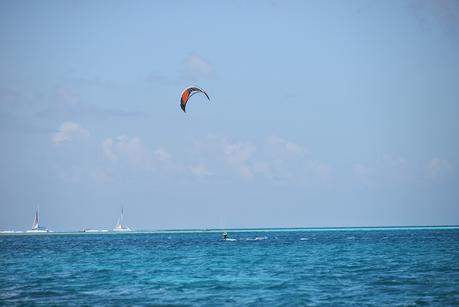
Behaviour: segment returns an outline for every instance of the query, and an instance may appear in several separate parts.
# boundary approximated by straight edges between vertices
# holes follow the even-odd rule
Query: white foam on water
[[[262,237],[248,238],[245,240],[249,241],[253,241],[266,240],[269,238],[265,236],[266,237]]]

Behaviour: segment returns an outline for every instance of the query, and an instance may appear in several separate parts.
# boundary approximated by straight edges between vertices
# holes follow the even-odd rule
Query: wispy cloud
[[[62,86],[51,94],[52,98],[49,102],[47,101],[43,103],[46,106],[34,111],[36,116],[43,118],[67,118],[71,117],[75,120],[86,119],[94,119],[98,120],[108,118],[112,118],[137,117],[143,114],[140,112],[117,109],[110,107],[88,103],[80,94],[79,91],[72,90],[72,87],[66,87]],[[48,95],[50,93],[44,93],[44,95]]]
[[[170,159],[170,155],[166,149],[164,147],[160,146],[160,147],[156,149],[153,153],[153,157],[158,161],[165,161],[169,159]]]
[[[143,170],[148,172],[156,170],[170,171],[174,171],[176,168],[171,160],[171,155],[164,146],[159,146],[152,151],[139,136],[129,136],[124,134],[117,137],[112,137],[104,139],[101,144],[103,154],[106,159],[112,163],[121,165],[126,162],[137,169]]]
[[[68,164],[67,166],[59,170],[58,171],[58,176],[62,181],[75,184],[76,183],[78,183],[82,181],[82,175],[81,168],[74,165],[69,166]]]
[[[212,174],[209,170],[207,166],[203,164],[196,164],[198,165],[193,165],[189,167],[190,170],[192,174],[198,177],[205,177],[212,176]]]
[[[292,184],[300,186],[326,186],[332,183],[334,179],[333,165],[311,155],[304,145],[276,136],[270,137],[257,141],[232,140],[226,137],[211,135],[194,142],[192,147],[178,160],[173,158],[175,154],[161,145],[146,144],[139,136],[131,136],[123,134],[116,137],[109,137],[102,140],[100,144],[100,148],[106,160],[110,163],[108,168],[112,174],[117,172],[118,167],[128,166],[134,170],[150,173],[157,173],[169,177],[189,175],[198,178],[213,177],[216,181],[220,178],[238,178],[252,181],[259,180],[281,184]],[[100,182],[109,181],[113,176],[103,172],[91,172],[92,179]],[[362,166],[354,166],[355,173],[364,181],[365,170]]]
[[[422,26],[427,27],[433,24],[438,24],[445,33],[451,37],[457,38],[457,34],[459,33],[459,2],[455,0],[412,0],[408,2],[407,7],[408,12],[412,13],[418,20]]]
[[[66,105],[76,105],[80,103],[81,102],[80,98],[81,97],[68,89],[63,87],[61,87],[57,90],[56,94],[58,103],[60,103]]]
[[[95,182],[100,183],[107,183],[112,181],[113,179],[112,175],[106,170],[98,169],[97,169],[89,172],[89,175]]]
[[[180,84],[179,78],[176,76],[167,75],[163,73],[161,73],[157,71],[151,71],[146,78],[147,82],[163,86],[176,86]]]
[[[263,143],[263,145],[254,167],[257,174],[261,174],[265,177],[279,182],[283,182],[309,185],[314,184],[328,184],[332,178],[332,169],[331,165],[314,157],[306,150],[305,146],[285,139],[280,137],[269,137]]]
[[[226,140],[223,146],[224,162],[232,168],[243,177],[249,177],[253,176],[253,172],[252,168],[249,163],[249,161],[253,155],[256,149],[255,145],[248,143],[228,143]]]
[[[444,159],[436,158],[434,158],[428,162],[425,166],[424,169],[427,176],[430,179],[438,181],[444,180],[450,176],[451,176],[453,172],[453,168],[451,164],[448,160]]]
[[[184,66],[184,76],[187,78],[200,79],[205,78],[209,78],[213,77],[214,73],[214,69],[212,65],[204,58],[197,54],[191,54],[185,59]]]
[[[264,143],[265,151],[266,149],[269,153],[278,158],[286,159],[299,157],[305,154],[306,152],[305,148],[298,144],[284,139],[279,137],[272,136],[266,139]]]
[[[117,157],[113,149],[113,143],[114,143],[112,138],[108,138],[102,141],[102,148],[104,155],[108,160],[112,161],[116,161],[117,159]]]
[[[394,156],[387,154],[383,154],[383,171],[386,177],[391,180],[395,180],[401,182],[407,181],[413,177],[413,172],[410,163],[404,158],[400,156]]]
[[[129,163],[136,164],[148,164],[148,154],[145,146],[142,140],[138,136],[130,137],[126,135],[121,135],[115,138],[107,138],[102,141],[102,149],[105,156],[108,160],[114,162],[122,158],[126,158]]]
[[[149,73],[146,77],[147,82],[163,86],[183,86],[183,81],[196,81],[204,79],[209,79],[214,77],[214,67],[204,58],[196,53],[192,53],[185,58],[181,64],[181,68],[178,74],[167,72],[162,72],[154,70]]]
[[[330,165],[308,155],[306,149],[301,145],[284,139],[279,137],[270,137],[260,142],[251,142],[231,141],[224,137],[209,136],[206,140],[195,143],[195,156],[199,159],[205,158],[208,164],[212,165],[213,172],[212,174],[216,176],[221,175],[227,176],[236,175],[245,178],[262,178],[278,182],[286,182],[298,184],[327,183],[332,177],[332,169]],[[197,176],[201,174],[200,169],[196,168],[191,172]]]
[[[52,139],[53,143],[57,146],[63,143],[72,141],[76,139],[83,139],[88,138],[90,134],[88,130],[82,127],[78,123],[69,121],[61,124],[61,125],[57,132],[52,133]]]

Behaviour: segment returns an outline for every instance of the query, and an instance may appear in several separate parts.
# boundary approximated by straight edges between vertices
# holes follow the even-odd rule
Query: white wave
[[[249,241],[253,241],[266,240],[269,238],[265,236],[266,237],[262,237],[248,238],[245,240]]]

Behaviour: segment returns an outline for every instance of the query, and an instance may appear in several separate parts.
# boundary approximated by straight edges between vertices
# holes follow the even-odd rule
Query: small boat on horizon
[[[85,228],[80,231],[82,232],[101,232],[101,230],[93,229],[91,229]]]
[[[113,230],[113,231],[118,232],[127,232],[132,230],[124,225],[123,224],[123,217],[124,215],[123,208],[121,208],[121,213],[116,226]]]
[[[42,226],[39,225],[39,208],[37,207],[32,227],[32,229],[26,231],[26,232],[31,233],[43,233],[50,232],[46,227]]]

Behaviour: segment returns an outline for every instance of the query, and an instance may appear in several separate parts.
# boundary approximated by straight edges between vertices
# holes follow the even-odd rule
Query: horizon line
[[[215,233],[225,231],[242,232],[260,232],[305,231],[333,231],[342,230],[346,231],[359,230],[403,230],[416,229],[420,230],[437,229],[459,229],[459,225],[408,225],[404,226],[340,226],[336,227],[330,226],[300,227],[280,227],[244,228],[188,228],[166,229],[136,229],[126,232],[117,232],[112,230],[102,229],[90,229],[96,232],[85,232],[82,230],[90,228],[85,228],[81,230],[72,230],[52,231],[41,233],[32,233],[20,230],[4,230],[0,231],[0,235],[35,235],[58,234],[134,234],[149,233],[153,234],[172,233]]]

